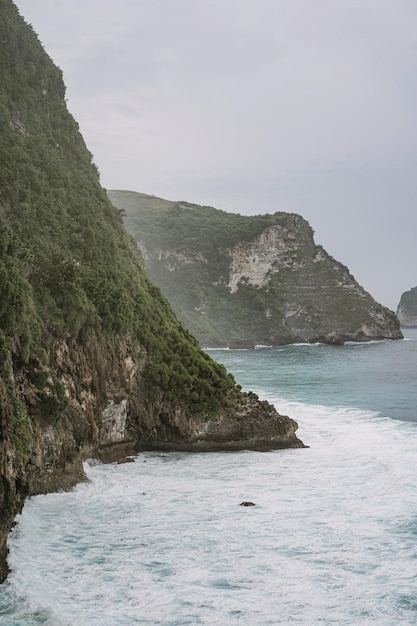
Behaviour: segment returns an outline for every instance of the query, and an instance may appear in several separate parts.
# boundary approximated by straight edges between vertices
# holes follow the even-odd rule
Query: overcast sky
[[[185,200],[244,214],[270,213],[280,210],[299,213],[311,223],[317,240],[333,257],[347,265],[355,277],[379,302],[395,310],[402,292],[417,284],[417,0],[15,0],[23,17],[31,23],[52,59],[63,69],[69,108],[76,120],[98,167],[104,188],[139,191],[173,200]]]

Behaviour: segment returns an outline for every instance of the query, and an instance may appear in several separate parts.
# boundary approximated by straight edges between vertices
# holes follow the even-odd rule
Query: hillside
[[[200,349],[197,342],[179,322],[164,296],[148,279],[140,252],[125,230],[119,213],[109,201],[76,123],[67,110],[62,74],[45,52],[32,28],[24,22],[11,0],[0,0],[0,437],[0,580],[6,576],[6,536],[26,497],[40,492],[68,488],[83,478],[82,462],[86,457],[115,458],[144,448],[187,449],[191,450],[297,447],[303,446],[294,434],[297,426],[293,420],[279,415],[275,409],[252,394],[242,393],[230,374]]]
[[[173,202],[140,193],[125,191],[107,191],[111,201],[122,211],[124,222],[142,252],[149,275],[169,300],[179,318],[204,346],[248,347],[258,344],[282,344],[296,342],[315,342],[338,343],[386,338],[395,339],[402,337],[395,314],[376,302],[356,281],[347,268],[327,254],[323,248],[315,244],[311,226],[299,215],[281,212],[270,215],[244,216],[186,202]]]
[[[397,310],[397,315],[400,322],[402,326],[407,327],[417,327],[417,286],[408,291],[404,292],[401,297]]]

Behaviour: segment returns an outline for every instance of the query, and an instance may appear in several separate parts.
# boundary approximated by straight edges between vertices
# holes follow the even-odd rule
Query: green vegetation
[[[281,224],[294,231],[291,214],[280,212],[270,215],[244,216],[186,202],[170,202],[140,193],[120,191],[109,191],[108,195],[115,205],[121,209],[126,227],[141,247],[145,248],[146,267],[150,277],[162,290],[182,322],[199,340],[201,345],[250,345],[254,343],[284,343],[291,340],[291,331],[286,322],[282,307],[283,301],[280,290],[271,285],[258,287],[242,282],[233,294],[228,287],[230,267],[230,252],[236,244],[250,242],[270,226]],[[164,251],[160,256],[158,250]]]
[[[126,191],[108,191],[109,198],[122,212],[126,227],[143,251],[148,272],[152,280],[159,285],[184,325],[206,346],[249,346],[255,344],[278,344],[301,340],[315,340],[329,333],[338,333],[343,336],[354,335],[365,324],[375,325],[375,318],[381,325],[381,336],[384,336],[384,324],[393,335],[401,336],[394,314],[375,302],[357,283],[346,267],[334,260],[319,246],[315,245],[311,226],[298,215],[280,212],[268,215],[244,216],[186,202],[172,202],[144,194]],[[276,227],[269,243],[263,244],[259,237],[272,227]],[[265,272],[258,281],[250,279],[252,266],[256,277],[257,265]],[[240,277],[238,284],[230,282],[234,272]],[[232,259],[243,268],[240,273],[232,263]]]
[[[31,440],[32,434],[30,420],[26,409],[23,403],[12,395],[10,398],[11,411],[12,410],[8,426],[9,430],[9,434],[14,445],[19,460],[24,460],[29,450],[29,445]]]
[[[124,191],[109,191],[108,194],[113,203],[120,208],[127,230],[139,241],[144,240],[148,248],[174,249],[181,245],[181,249],[202,252],[205,258],[210,261],[209,270],[215,278],[221,271],[222,260],[217,258],[223,255],[237,243],[250,241],[263,232],[267,227],[288,219],[289,214],[282,212],[252,216],[245,216],[229,213],[212,207],[196,205],[185,201],[173,202],[140,193]],[[228,269],[228,263],[222,269]]]
[[[98,172],[79,132],[77,124],[67,110],[61,71],[50,60],[32,29],[25,24],[11,0],[0,0],[0,77],[0,364],[2,377],[11,386],[12,371],[26,369],[32,382],[38,389],[36,412],[55,422],[67,405],[65,391],[57,375],[50,371],[46,377],[49,345],[61,337],[70,337],[81,343],[105,335],[111,337],[125,335],[144,348],[147,358],[143,375],[149,393],[175,399],[193,411],[209,412],[239,393],[231,376],[202,352],[193,338],[180,324],[162,294],[149,280],[144,271],[143,262],[135,244],[125,231],[119,211],[113,207],[100,184]],[[18,417],[12,432],[20,433],[25,422]]]

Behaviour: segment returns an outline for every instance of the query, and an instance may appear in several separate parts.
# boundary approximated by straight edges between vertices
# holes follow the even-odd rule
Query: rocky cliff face
[[[208,419],[207,414],[190,414],[184,401],[168,401],[163,391],[157,388],[150,392],[142,375],[146,359],[142,349],[129,337],[112,339],[104,337],[83,343],[66,337],[49,345],[49,371],[58,377],[64,391],[65,407],[57,419],[47,412],[45,403],[39,407],[39,396],[47,386],[41,388],[33,382],[34,375],[45,369],[40,362],[31,362],[15,371],[15,386],[18,390],[18,405],[10,401],[10,386],[0,379],[1,432],[0,453],[0,580],[6,577],[6,538],[14,519],[28,496],[71,487],[83,479],[82,460],[95,457],[105,461],[119,459],[143,449],[187,450],[202,451],[213,450],[268,449],[304,446],[296,436],[297,424],[293,420],[279,415],[274,408],[249,393],[241,403],[221,407]],[[50,402],[58,401],[51,393]]]
[[[27,496],[56,489],[68,489],[83,478],[82,461],[91,455],[107,461],[144,448],[187,449],[191,450],[302,447],[295,434],[297,424],[251,394],[244,394],[229,373],[200,349],[195,339],[182,327],[161,292],[147,278],[138,249],[125,232],[118,212],[110,203],[99,182],[98,174],[74,120],[67,110],[61,73],[47,56],[32,29],[23,22],[11,0],[0,0],[0,313],[0,582],[7,575],[7,535]]]
[[[229,251],[230,259],[229,280],[228,287],[233,294],[237,291],[241,282],[258,287],[265,287],[269,282],[272,274],[281,269],[294,269],[294,261],[300,249],[301,242],[294,232],[288,229],[285,225],[278,224],[269,227],[251,241],[238,243]]]
[[[395,314],[376,302],[356,281],[347,268],[328,255],[324,249],[316,245],[310,225],[300,215],[281,213],[272,215],[248,217],[228,214],[218,210],[182,202],[175,203],[131,192],[108,192],[112,201],[125,212],[126,227],[135,238],[144,255],[149,274],[166,294],[183,323],[187,325],[204,346],[244,346],[298,342],[315,342],[338,343],[386,338],[397,339],[403,337]]]
[[[273,285],[282,299],[284,315],[293,337],[296,341],[341,343],[345,341],[360,341],[382,338],[396,339],[401,337],[394,315],[375,302],[355,280],[346,267],[331,258],[320,246],[316,246],[307,223],[299,216],[291,216],[289,224],[269,227],[251,242],[236,245],[230,252],[231,263],[228,286],[233,294],[242,283],[259,287]]]
[[[397,310],[397,315],[400,322],[402,326],[407,327],[417,327],[417,286],[408,291],[403,293],[400,300]]]

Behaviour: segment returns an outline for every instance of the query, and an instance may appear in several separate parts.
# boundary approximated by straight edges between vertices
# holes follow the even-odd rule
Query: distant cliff
[[[311,226],[299,215],[281,212],[271,215],[243,216],[184,202],[173,202],[139,193],[124,191],[107,191],[112,203],[122,210],[124,222],[142,252],[150,276],[168,298],[180,319],[198,339],[201,345],[243,347],[258,344],[282,344],[296,342],[321,342],[338,344],[347,341],[362,341],[385,338],[396,339],[403,337],[395,314],[376,302],[356,281],[345,266],[333,259],[322,247],[315,244]]]
[[[230,374],[200,349],[196,340],[181,326],[164,296],[148,279],[138,248],[125,231],[119,213],[108,199],[76,123],[67,110],[61,71],[52,63],[31,27],[25,24],[11,0],[0,0],[0,581],[7,575],[6,546],[7,533],[27,496],[55,489],[66,489],[83,478],[82,460],[92,455],[107,459],[145,448],[208,450],[219,449],[302,447],[295,434],[298,425],[252,394],[243,393]]]
[[[407,327],[417,327],[417,286],[408,291],[403,293],[401,297],[400,302],[397,309],[397,315],[400,322],[402,326]]]

